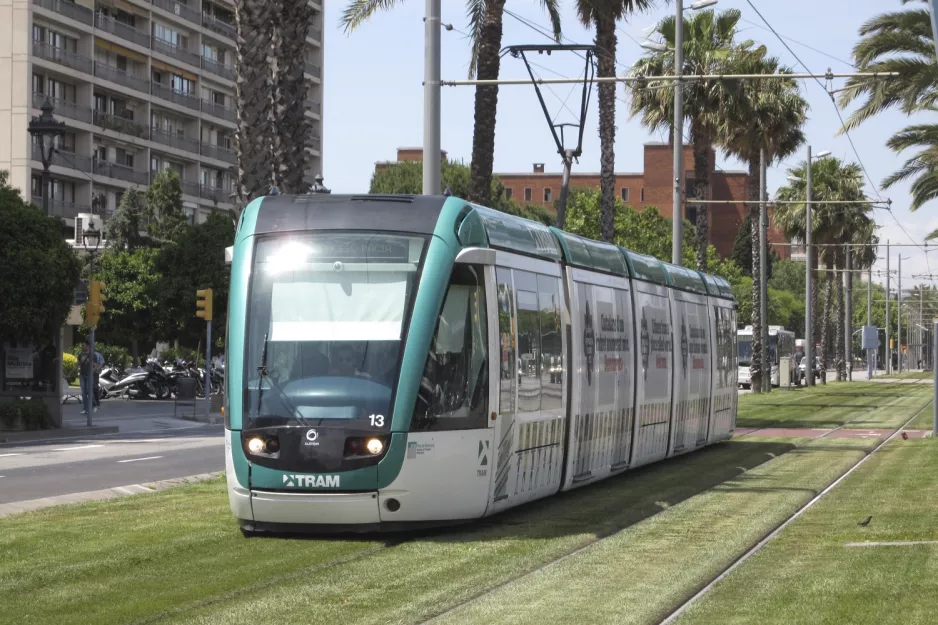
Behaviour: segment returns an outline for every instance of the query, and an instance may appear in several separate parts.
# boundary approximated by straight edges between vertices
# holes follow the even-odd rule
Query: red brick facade
[[[625,203],[639,210],[647,206],[656,206],[661,214],[668,218],[672,217],[672,190],[673,152],[670,144],[660,143],[644,144],[644,172],[616,172],[616,193]],[[535,163],[531,173],[497,173],[510,197],[522,205],[538,204],[552,210],[560,192],[561,174],[544,172],[544,163]],[[729,256],[746,210],[743,204],[709,205],[709,240],[721,256]],[[747,172],[714,170],[715,153],[710,153],[710,191],[708,199],[744,201],[749,177]],[[599,172],[577,173],[575,164],[570,183],[571,188],[597,188],[601,185]],[[694,162],[691,146],[684,146],[685,182],[692,190]],[[399,148],[397,161],[422,161],[422,150],[418,148]],[[769,242],[786,242],[784,233],[770,226]],[[789,246],[781,246],[772,248],[783,258],[789,257]],[[376,170],[389,165],[389,163],[376,163]],[[771,224],[771,207],[769,213]]]

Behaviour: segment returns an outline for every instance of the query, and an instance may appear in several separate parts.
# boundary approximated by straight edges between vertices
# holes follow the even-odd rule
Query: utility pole
[[[810,144],[807,148],[806,183],[806,201],[805,205],[806,219],[805,242],[806,277],[806,289],[805,342],[805,357],[807,382],[809,386],[814,386],[815,382],[814,373],[814,348],[812,290],[813,267],[812,258],[812,231],[813,227],[812,210],[812,152]]]
[[[564,149],[564,164],[561,187],[557,216],[557,228],[563,230],[565,223],[565,216],[569,187],[569,181],[571,172],[573,157],[573,149]]]
[[[852,271],[851,245],[846,245],[845,262],[846,271],[843,278],[845,291],[845,350],[847,381],[852,381],[852,366],[853,362],[852,355],[853,326],[852,291]]]
[[[871,264],[868,274],[868,291],[867,314],[867,327],[871,326],[872,300],[872,266]],[[868,348],[867,351],[868,379],[872,379],[874,374],[873,369],[873,350]]]
[[[932,343],[933,341],[932,350],[933,386],[934,390],[933,413],[933,435],[938,437],[938,318],[933,319]]]
[[[885,370],[887,375],[891,373],[892,369],[891,349],[890,340],[890,273],[890,244],[887,238],[886,250],[887,248],[886,261],[886,292],[885,315],[885,359],[886,357]]]
[[[197,291],[197,300],[196,305],[197,309],[196,316],[204,319],[207,323],[206,346],[205,379],[205,384],[206,414],[209,415],[211,408],[211,340],[212,336],[211,329],[213,314],[213,288],[201,289]]]
[[[672,134],[673,138],[673,171],[674,179],[672,221],[672,264],[680,266],[682,262],[683,220],[683,182],[684,176],[683,153],[683,93],[682,89],[683,51],[683,0],[675,0],[676,18],[675,22],[674,111],[674,117]]]
[[[772,382],[771,378],[772,366],[768,341],[769,335],[767,309],[767,236],[768,229],[766,199],[766,169],[765,148],[760,148],[760,215],[759,219],[760,245],[760,306],[762,349],[762,383],[764,392],[771,392]]]
[[[900,253],[898,259],[897,292],[897,335],[896,339],[897,349],[897,357],[898,373],[902,373],[902,325],[901,312],[902,298],[901,275],[901,265],[902,257]]]
[[[424,121],[423,172],[423,195],[435,195],[440,193],[441,177],[441,111],[440,107],[441,95],[440,89],[441,65],[441,0],[426,0],[425,35]]]

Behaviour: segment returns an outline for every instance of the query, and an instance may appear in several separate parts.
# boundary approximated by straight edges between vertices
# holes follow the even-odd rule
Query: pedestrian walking
[[[88,410],[93,410],[95,413],[100,404],[98,388],[99,390],[98,376],[103,366],[104,362],[103,356],[96,350],[92,356],[90,350],[90,341],[84,341],[83,348],[78,358],[79,364],[79,373],[80,389],[83,408],[80,414],[87,414]],[[89,390],[89,372],[93,370],[93,382]]]

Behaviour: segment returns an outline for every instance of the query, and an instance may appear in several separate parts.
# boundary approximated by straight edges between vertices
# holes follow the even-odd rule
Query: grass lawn
[[[938,611],[938,544],[899,546],[846,547],[847,542],[938,541],[938,514],[934,505],[938,497],[938,443],[935,439],[893,440],[758,553],[719,584],[677,621],[682,625],[753,623],[786,625],[791,623],[873,625],[910,625],[935,623]],[[870,525],[862,527],[856,524],[872,514]]]
[[[838,475],[873,442],[859,439],[785,439],[743,438],[657,464],[455,530],[422,533],[409,542],[386,549],[380,540],[242,538],[228,509],[224,483],[219,481],[109,501],[60,507],[0,519],[0,596],[5,597],[0,623],[241,623],[416,623],[582,547],[595,546],[491,594],[447,617],[449,622],[568,622],[583,617],[590,623],[651,623]],[[868,411],[872,402],[888,403],[916,388],[885,386],[891,392],[865,398],[853,411]],[[757,405],[765,398],[742,399],[741,408],[769,420],[774,407]],[[801,398],[831,395],[831,389],[804,392]],[[893,412],[911,415],[914,409],[897,405]],[[839,404],[821,410],[841,412]],[[621,531],[599,545],[596,540]]]
[[[923,410],[912,422],[908,427],[911,429],[933,429],[934,417],[933,411],[934,405],[932,401],[925,410]]]
[[[877,376],[884,379],[933,379],[934,373],[925,371],[926,372],[916,372],[894,373],[887,376],[883,375]]]

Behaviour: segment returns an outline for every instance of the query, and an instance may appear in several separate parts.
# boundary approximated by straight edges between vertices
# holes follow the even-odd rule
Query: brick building
[[[648,143],[644,146],[644,172],[616,172],[616,193],[625,203],[639,210],[647,206],[656,206],[661,214],[670,219],[672,215],[672,189],[673,153],[670,143]],[[545,172],[544,163],[534,163],[532,172],[495,172],[504,185],[508,196],[523,205],[538,204],[553,210],[560,193],[561,173]],[[740,226],[745,216],[746,206],[741,204],[710,205],[709,218],[709,240],[721,256],[729,256]],[[708,199],[744,201],[749,177],[747,172],[715,169],[715,153],[710,151],[710,185]],[[575,164],[570,181],[571,188],[598,188],[600,184],[600,172],[578,172]],[[684,145],[685,178],[687,191],[692,195],[694,161],[691,146]],[[422,148],[398,148],[397,161],[422,161]],[[786,243],[784,233],[771,226],[768,234],[770,242]],[[781,246],[772,248],[783,258],[789,257],[789,246]],[[691,222],[695,221],[695,206],[686,206],[685,215]],[[376,170],[389,166],[389,162],[376,163]],[[441,158],[446,159],[446,151],[441,151]],[[768,210],[771,225],[771,208]]]

